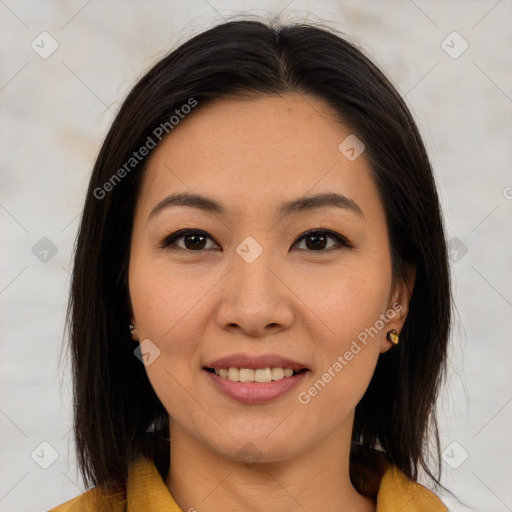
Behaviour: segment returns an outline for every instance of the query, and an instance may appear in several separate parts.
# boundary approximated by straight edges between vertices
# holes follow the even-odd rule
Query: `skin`
[[[223,99],[195,110],[152,152],[137,202],[130,255],[129,286],[136,340],[151,339],[161,353],[146,369],[150,382],[170,416],[171,462],[165,483],[183,511],[193,507],[199,511],[297,511],[375,511],[375,502],[357,493],[349,478],[349,452],[355,407],[367,389],[380,354],[394,346],[385,338],[389,329],[402,329],[414,280],[414,269],[407,268],[406,281],[394,281],[384,209],[363,154],[351,162],[337,148],[351,132],[335,120],[333,111],[319,99],[292,93],[277,97],[257,97],[251,100]],[[307,364],[309,371],[303,384],[284,396],[266,404],[241,404],[224,396],[212,385],[202,367],[213,360],[235,352],[258,354],[273,352]],[[313,385],[351,345],[352,341],[398,301],[402,308],[306,406],[296,396]],[[324,207],[278,219],[275,208],[282,202],[321,192],[339,192],[356,202],[364,215],[334,207]],[[215,198],[229,210],[224,216],[184,206],[166,208],[148,220],[151,210],[167,195],[179,192],[191,192]],[[347,238],[353,247],[347,247],[328,237],[325,248],[314,250],[301,235],[318,227],[331,230]],[[199,229],[209,234],[198,251],[188,238],[177,239],[174,246],[162,248],[158,245],[171,234],[184,228]],[[235,250],[248,235],[254,238],[264,250],[256,260],[248,264]],[[236,455],[249,442],[257,448],[257,464],[247,464]]]

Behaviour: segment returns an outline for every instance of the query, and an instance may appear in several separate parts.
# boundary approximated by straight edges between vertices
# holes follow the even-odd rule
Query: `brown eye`
[[[197,230],[181,230],[166,237],[160,244],[160,248],[170,250],[179,249],[191,252],[198,252],[216,247],[206,247],[208,240],[212,241],[216,245],[217,245],[209,235],[203,231]],[[319,230],[321,229],[307,232],[299,237],[293,245],[297,245],[300,241],[304,240],[306,250],[312,252],[324,252],[341,247],[353,247],[343,236],[329,230]],[[329,240],[335,241],[329,245]],[[183,240],[182,244],[176,242]]]
[[[351,244],[342,236],[334,232],[327,230],[314,230],[303,235],[296,241],[294,245],[303,240],[305,241],[306,250],[312,251],[325,252],[326,249],[332,249],[341,246],[351,247]],[[334,240],[335,244],[328,245],[329,239]]]
[[[193,230],[181,230],[165,238],[159,246],[162,248],[172,249],[172,246],[176,246],[177,248],[194,252],[208,249],[208,247],[205,247],[208,240],[212,240],[210,236],[203,231]],[[183,244],[176,244],[177,240],[183,240]]]

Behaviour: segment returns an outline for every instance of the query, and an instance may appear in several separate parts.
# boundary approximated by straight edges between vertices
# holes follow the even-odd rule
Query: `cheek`
[[[201,283],[194,283],[198,286],[186,286],[187,282],[179,272],[165,272],[152,261],[139,257],[133,258],[130,268],[130,293],[140,341],[149,339],[153,345],[149,345],[157,356],[152,359],[145,369],[153,389],[167,410],[172,414],[182,409],[188,413],[190,399],[183,387],[190,388],[190,377],[197,373],[198,360],[197,353],[200,338],[198,333],[201,329],[194,314],[200,306],[199,299],[204,295]]]
[[[198,369],[201,365],[200,354],[201,343],[211,312],[208,308],[208,295],[222,276],[215,273],[189,267],[180,269],[141,250],[139,254],[134,254],[130,264],[129,280],[131,301],[140,341],[148,339],[157,347],[158,357],[145,368],[152,385],[156,393],[169,410],[187,401],[180,383],[189,387],[192,380],[198,377]]]
[[[323,329],[323,336],[313,337],[320,340],[315,347],[318,365],[313,386],[303,390],[307,396],[303,396],[303,404],[310,399],[321,409],[328,408],[330,404],[337,404],[330,410],[341,418],[356,406],[362,397],[370,382],[380,353],[380,342],[387,332],[386,324],[393,316],[385,316],[391,278],[391,273],[382,270],[388,268],[369,265],[352,265],[334,274],[336,278],[325,279],[321,282],[315,281],[315,292],[311,299],[318,317],[325,319],[328,329]]]
[[[391,280],[391,270],[389,261],[384,261],[380,264],[376,263],[369,258],[353,258],[327,272],[321,268],[314,273],[307,273],[303,272],[296,282],[299,293],[310,306],[312,314],[323,320],[329,333],[327,345],[332,350],[343,349],[344,344],[351,341],[367,328],[371,328],[385,311],[390,290]]]
[[[152,349],[154,354],[158,355],[151,364],[146,366],[146,370],[154,387],[160,379],[165,377],[163,369],[168,367],[168,361],[176,361],[175,356],[180,347],[166,342],[167,339],[172,339],[175,326],[179,324],[179,319],[184,316],[182,309],[183,301],[177,299],[174,292],[178,285],[170,275],[164,276],[145,254],[136,252],[131,258],[129,273],[129,286],[131,302],[138,333],[139,341],[148,344]],[[170,307],[173,303],[177,307]],[[145,340],[150,340],[150,344]],[[155,390],[158,392],[158,386]]]
[[[184,329],[188,332],[190,337],[197,328],[196,324],[190,325],[189,317],[197,314],[201,309],[201,302],[215,281],[200,271],[190,271],[184,272],[179,268],[172,267],[141,251],[142,255],[137,255],[131,260],[129,277],[130,289],[130,295],[135,318],[140,328],[140,334],[158,343],[165,345],[168,340],[182,339],[177,333],[182,334]]]

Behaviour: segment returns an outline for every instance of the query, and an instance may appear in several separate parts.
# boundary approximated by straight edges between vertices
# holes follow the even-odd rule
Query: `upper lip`
[[[304,363],[298,362],[277,354],[269,354],[255,355],[240,353],[236,353],[217,359],[206,364],[204,368],[210,368],[217,369],[234,367],[239,368],[259,369],[264,368],[276,368],[274,367],[289,368],[298,371],[309,368]]]

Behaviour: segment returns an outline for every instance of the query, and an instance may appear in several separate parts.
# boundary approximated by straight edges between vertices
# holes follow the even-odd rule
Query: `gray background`
[[[512,1],[333,1],[249,1],[195,0],[187,2],[159,1],[44,1],[0,0],[0,138],[1,142],[0,243],[3,251],[0,265],[1,365],[0,420],[0,510],[13,512],[47,510],[83,492],[83,486],[77,475],[72,435],[71,380],[65,351],[60,360],[73,245],[90,170],[104,135],[126,94],[145,71],[178,43],[233,14],[248,12],[266,15],[280,13],[283,21],[307,19],[325,21],[346,33],[379,64],[406,99],[422,132],[438,180],[452,251],[454,295],[457,308],[446,389],[440,400],[440,421],[444,459],[443,483],[464,501],[466,508],[448,496],[443,497],[451,510],[512,511],[512,371],[512,289],[511,254],[512,174],[510,170],[512,147]],[[57,50],[46,58],[40,56],[54,44],[45,31],[59,44]]]

